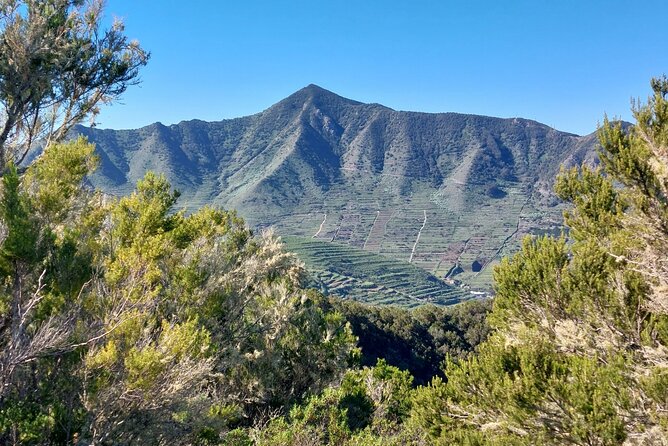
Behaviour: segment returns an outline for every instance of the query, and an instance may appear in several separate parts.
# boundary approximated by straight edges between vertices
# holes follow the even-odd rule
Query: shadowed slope
[[[264,111],[248,117],[215,122],[189,121],[169,126],[154,124],[140,129],[116,131],[79,128],[97,146],[103,165],[90,181],[110,193],[125,193],[148,169],[163,173],[183,195],[182,203],[192,209],[208,203],[238,209],[252,226],[275,226],[281,234],[332,240],[415,264],[439,276],[460,272],[455,278],[483,288],[490,284],[490,266],[502,255],[514,250],[521,235],[558,229],[560,213],[550,187],[561,165],[594,160],[596,141],[592,135],[583,137],[558,131],[535,121],[446,113],[434,114],[396,111],[378,104],[366,104],[346,99],[312,84]]]

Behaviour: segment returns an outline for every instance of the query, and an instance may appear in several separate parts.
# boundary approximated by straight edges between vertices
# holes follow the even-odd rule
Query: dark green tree
[[[52,146],[19,177],[14,167],[3,177],[0,218],[6,231],[0,257],[0,443],[31,444],[67,444],[77,439],[91,443],[190,444],[202,438],[217,438],[235,425],[247,423],[260,413],[283,410],[339,379],[354,348],[354,338],[343,316],[329,309],[321,295],[302,289],[303,267],[270,233],[255,237],[234,213],[209,208],[187,215],[172,209],[178,197],[163,177],[149,173],[137,186],[136,192],[117,201],[83,188],[83,178],[95,164],[92,145],[82,139]]]
[[[103,2],[99,0],[89,2],[81,0],[1,0],[0,5],[0,106],[2,110],[0,121],[0,167],[10,162],[20,165],[36,145],[47,146],[52,142],[61,141],[73,126],[89,117],[94,119],[99,104],[116,100],[131,85],[137,82],[138,69],[147,63],[148,55],[136,41],[129,41],[123,32],[123,24],[117,20],[109,30],[101,28]]]
[[[475,300],[449,307],[426,305],[413,309],[409,309],[392,306],[372,306],[359,303],[350,300],[332,299],[332,306],[343,314],[350,323],[354,334],[359,338],[358,345],[362,351],[361,366],[374,366],[379,359],[385,360],[388,364],[410,372],[417,384],[426,384],[435,376],[443,376],[442,365],[447,356],[460,360],[472,352],[477,345],[486,339],[489,331],[486,318],[491,308],[491,302]]]
[[[584,167],[562,172],[555,187],[559,196],[573,205],[565,214],[570,240],[549,238],[526,239],[520,252],[511,259],[505,259],[495,272],[496,296],[489,320],[494,332],[475,357],[459,363],[450,362],[446,368],[447,383],[438,379],[416,393],[412,422],[429,432],[435,442],[443,444],[575,444],[579,445],[664,444],[668,441],[667,395],[668,383],[668,158],[668,83],[666,77],[652,80],[652,95],[646,103],[634,106],[636,125],[630,128],[606,120],[599,132],[602,168]]]

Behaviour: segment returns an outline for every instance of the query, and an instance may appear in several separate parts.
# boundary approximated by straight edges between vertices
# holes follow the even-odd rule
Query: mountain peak
[[[464,283],[479,284],[483,279],[476,276],[497,261],[499,253],[519,247],[523,236],[551,231],[562,212],[550,190],[562,163],[570,167],[595,158],[596,146],[595,137],[578,138],[530,120],[496,118],[473,115],[393,111],[378,105],[351,101],[312,83],[261,113],[248,117],[209,123],[184,123],[167,127],[155,124],[151,127],[120,132],[86,129],[90,141],[95,143],[102,167],[89,181],[111,195],[126,195],[147,170],[160,172],[179,190],[189,210],[207,204],[237,209],[251,227],[274,226],[279,234],[314,238],[334,248],[340,243],[414,264],[440,276],[454,276]],[[525,221],[522,202],[536,210],[536,217]],[[430,234],[416,242],[415,235],[424,229]]]
[[[289,103],[293,104],[297,103],[302,104],[309,102],[320,105],[320,104],[353,105],[361,105],[362,103],[341,96],[316,84],[312,83],[297,91],[279,103]]]
[[[334,93],[321,87],[316,84],[312,83],[301,89],[302,90],[317,93],[323,93],[334,94]]]

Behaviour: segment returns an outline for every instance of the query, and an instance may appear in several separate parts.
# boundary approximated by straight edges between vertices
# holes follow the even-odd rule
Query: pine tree
[[[526,239],[519,253],[501,264],[495,271],[496,295],[489,321],[495,331],[475,356],[458,363],[450,360],[446,367],[447,382],[435,379],[430,386],[419,390],[415,398],[413,422],[429,432],[434,440],[443,444],[575,444],[579,445],[668,444],[668,195],[668,79],[652,79],[653,94],[646,103],[633,106],[636,125],[630,128],[606,120],[599,131],[601,168],[584,167],[562,172],[555,187],[559,196],[573,205],[565,214],[569,237]]]

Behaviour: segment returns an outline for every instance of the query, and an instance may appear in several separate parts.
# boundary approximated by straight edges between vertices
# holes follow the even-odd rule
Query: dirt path
[[[419,231],[415,242],[408,262],[412,263],[413,258],[420,238],[422,230],[426,227],[427,217],[426,210],[423,210],[424,216],[424,218],[422,226]]]
[[[504,240],[501,245],[495,253],[485,265],[481,269],[481,270],[473,276],[476,277],[485,270],[486,267],[497,257],[498,257],[509,241],[519,232],[522,219],[522,213],[525,207],[529,203],[528,199],[522,206],[518,215],[518,221],[515,230],[508,236]]]
[[[371,228],[366,238],[362,250],[366,249],[366,246],[369,239],[377,221],[379,216],[380,216],[380,211],[377,211],[377,214],[374,220]]]
[[[327,215],[325,212],[323,221],[322,221],[318,230],[312,237],[312,238],[316,238],[320,233],[323,229],[325,223],[326,221]]]

